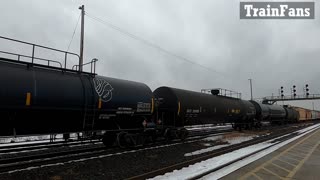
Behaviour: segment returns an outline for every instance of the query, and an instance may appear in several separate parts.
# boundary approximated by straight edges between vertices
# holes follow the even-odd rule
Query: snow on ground
[[[208,171],[208,170],[213,169],[227,163],[237,159],[238,158],[267,147],[275,144],[277,139],[282,138],[278,136],[278,138],[244,148],[219,156],[203,161],[182,169],[173,171],[160,176],[157,176],[151,179],[157,180],[164,179],[170,179],[174,180],[179,179],[187,179],[191,178]],[[310,132],[317,130],[320,126],[319,124],[318,124],[303,129],[295,132],[299,134],[299,135],[295,137],[278,144],[259,153],[244,159],[227,167],[203,177],[203,179],[218,179],[246,165],[270,153],[291,142],[303,136],[308,133],[310,133],[306,131],[312,130]]]
[[[204,143],[203,145],[206,146],[212,146],[210,147],[206,148],[195,151],[190,153],[187,153],[183,156],[190,156],[197,155],[205,153],[219,149],[225,147],[232,145],[241,143],[247,141],[251,140],[255,137],[256,137],[255,135],[239,134],[235,136],[221,136],[223,135],[217,136],[213,136],[203,139],[205,141],[217,141],[224,144],[218,145],[214,145],[213,147],[212,145],[208,143]]]
[[[0,155],[6,154],[4,155],[9,154],[16,154],[28,152],[37,151],[46,150],[50,148],[40,148],[38,149],[30,150],[16,151],[12,152],[0,153]]]
[[[105,158],[106,157],[115,156],[125,154],[133,153],[142,151],[146,151],[154,149],[166,148],[166,147],[179,145],[181,144],[197,142],[199,140],[188,140],[190,141],[186,141],[182,142],[180,141],[176,143],[163,145],[152,147],[136,150],[131,150],[117,153],[102,155],[85,158],[73,160],[51,164],[43,165],[40,166],[27,168],[10,171],[9,173],[13,173],[23,171],[27,171],[31,169],[35,169],[45,167],[58,166],[66,164],[74,163],[79,162],[84,162],[89,160]]]
[[[0,143],[0,147],[8,147],[18,145],[33,144],[43,143],[47,143],[51,141],[47,140],[38,140],[36,141],[29,141],[21,142],[7,143]]]
[[[8,146],[19,145],[28,144],[45,143],[50,142],[50,135],[39,135],[35,136],[28,136],[10,137],[0,137],[0,147],[3,146]],[[63,136],[63,134],[56,134],[54,142],[60,141],[64,141]],[[70,135],[70,139],[77,139],[77,134],[75,133],[71,133]]]
[[[206,124],[204,125],[200,125],[186,126],[184,127],[188,130],[199,130],[214,129],[231,129],[232,127],[232,125],[231,124],[219,125],[210,124]]]
[[[222,139],[224,137],[221,135],[217,135],[219,136],[211,136],[203,139],[203,141],[217,141]]]
[[[187,153],[183,156],[190,156],[197,155],[205,153],[218,149],[229,146],[229,144],[225,144],[223,145],[218,145],[211,147],[195,151],[190,153]]]
[[[38,143],[49,142],[49,135],[41,135],[37,136],[28,136],[16,137],[4,138],[0,138],[0,146],[8,146],[24,144],[31,144]],[[55,141],[62,141],[62,135],[57,135]]]

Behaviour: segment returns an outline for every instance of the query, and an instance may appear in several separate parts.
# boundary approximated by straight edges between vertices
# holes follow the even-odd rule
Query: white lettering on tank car
[[[132,115],[134,114],[134,110],[133,112],[132,108],[128,107],[118,107],[117,112],[116,110],[116,114],[124,114],[129,115],[127,114]]]
[[[110,117],[114,117],[117,115],[113,114],[100,114],[99,117],[99,119],[110,119]]]
[[[185,112],[190,113],[200,113],[202,111],[199,109],[187,109],[187,111]]]
[[[113,87],[105,80],[101,78],[94,78],[93,81],[95,89],[98,95],[101,99],[101,101],[106,102],[110,101],[112,98],[112,93]]]
[[[147,103],[139,102],[137,104],[137,112],[150,112],[151,110],[151,103]]]

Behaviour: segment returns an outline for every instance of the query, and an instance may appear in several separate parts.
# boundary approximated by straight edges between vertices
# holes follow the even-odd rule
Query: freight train
[[[66,135],[76,132],[81,132],[85,134],[96,135],[98,131],[103,133],[101,137],[104,144],[109,147],[115,144],[122,146],[136,146],[149,140],[154,141],[159,138],[170,139],[176,137],[183,139],[187,138],[188,132],[184,126],[204,124],[232,123],[235,129],[259,127],[262,121],[268,121],[274,123],[297,122],[301,116],[300,110],[290,107],[284,107],[277,105],[263,104],[256,101],[249,101],[223,96],[215,91],[209,94],[168,87],[160,87],[153,91],[143,83],[99,76],[93,72],[84,72],[66,68],[66,62],[64,67],[49,66],[50,61],[45,59],[2,51],[2,53],[19,56],[17,61],[11,58],[0,58],[0,111],[1,117],[0,136],[12,136],[34,134],[53,134],[62,133]],[[30,58],[31,62],[19,60],[20,56]],[[34,60],[41,60],[49,63],[43,64],[34,62]],[[68,52],[61,51],[67,56]],[[46,47],[30,44],[39,47],[44,48]]]

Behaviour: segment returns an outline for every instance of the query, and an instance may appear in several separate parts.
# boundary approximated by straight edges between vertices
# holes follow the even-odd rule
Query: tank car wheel
[[[153,131],[146,131],[145,133],[147,137],[146,138],[147,141],[151,141],[149,142],[155,143],[157,139],[157,135],[155,130],[151,130]]]
[[[234,123],[231,124],[233,129],[236,130],[237,129],[237,125]]]
[[[102,140],[103,144],[107,147],[111,147],[114,143],[116,139],[116,134],[114,133],[105,133],[103,136]]]
[[[187,129],[183,128],[179,130],[179,138],[183,141],[186,139],[189,133]]]
[[[66,141],[68,141],[70,138],[70,134],[68,133],[64,133],[63,135],[63,139]]]
[[[252,130],[252,124],[251,123],[247,123],[246,126],[246,128],[244,129],[248,130]]]
[[[117,134],[117,139],[116,141],[118,146],[122,148],[130,147],[131,146],[135,146],[135,143],[131,136],[126,132],[123,131]]]
[[[171,133],[171,129],[170,128],[166,128],[164,134],[164,138],[165,136],[166,141],[170,141],[172,138]]]

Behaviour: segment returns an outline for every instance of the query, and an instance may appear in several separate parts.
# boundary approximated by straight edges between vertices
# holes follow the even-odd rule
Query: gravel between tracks
[[[126,178],[163,167],[191,159],[197,156],[185,156],[185,154],[202,149],[207,148],[209,142],[201,141],[196,141],[191,143],[185,143],[176,145],[168,146],[164,148],[156,148],[111,156],[107,157],[75,162],[71,162],[58,165],[46,166],[39,168],[31,168],[28,170],[18,171],[10,173],[0,174],[0,179],[18,179],[35,180],[50,179],[54,180],[67,179],[122,179]],[[210,144],[220,145],[224,143],[223,141],[212,141]],[[257,133],[261,135],[268,134],[268,132],[263,133],[265,134]]]

